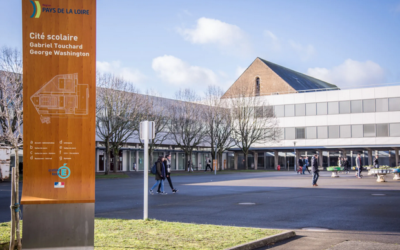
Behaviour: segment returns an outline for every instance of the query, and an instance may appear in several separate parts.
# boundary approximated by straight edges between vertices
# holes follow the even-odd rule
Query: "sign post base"
[[[94,213],[95,203],[71,203],[69,204],[27,204],[23,206],[23,249],[38,249],[81,250],[94,250]]]

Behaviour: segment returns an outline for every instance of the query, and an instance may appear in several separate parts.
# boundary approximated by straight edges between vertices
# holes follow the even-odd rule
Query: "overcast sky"
[[[343,87],[349,87],[400,82],[400,0],[373,1],[369,0],[303,0],[243,1],[228,0],[168,1],[97,0],[97,69],[106,72],[111,72],[124,77],[144,92],[148,89],[153,89],[165,97],[173,97],[175,91],[181,88],[193,88],[201,94],[209,84],[220,85],[225,91],[251,63],[256,56]],[[7,46],[22,49],[21,1],[8,0],[2,2],[2,14],[0,18],[0,47]]]

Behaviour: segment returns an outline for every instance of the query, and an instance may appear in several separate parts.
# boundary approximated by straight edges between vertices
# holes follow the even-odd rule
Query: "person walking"
[[[360,180],[362,177],[361,173],[362,171],[362,161],[361,156],[359,153],[356,159],[357,172],[357,176]]]
[[[175,189],[174,189],[171,178],[171,155],[166,155],[166,156],[163,161],[164,165],[166,168],[166,178],[168,181],[170,187],[172,191],[172,193],[175,193],[179,191]],[[158,187],[158,189],[157,193],[161,193],[160,187],[161,189],[161,182]]]
[[[205,170],[206,172],[209,167],[211,172],[212,172],[211,163],[211,159],[209,158],[207,158],[206,162],[206,166]]]
[[[379,168],[379,164],[378,155],[376,155],[374,161],[374,166],[375,168]]]
[[[316,153],[312,159],[311,166],[312,166],[313,176],[313,186],[318,186],[317,183],[319,177],[318,160],[318,156]]]
[[[344,168],[345,173],[348,174],[349,172],[349,166],[350,168],[349,164],[350,165],[347,157],[345,157],[343,158],[343,162],[342,164]]]
[[[164,192],[164,182],[166,174],[165,173],[165,168],[163,162],[163,157],[161,156],[160,155],[156,163],[156,168],[157,170],[155,176],[156,183],[153,186],[149,191],[152,196],[154,194],[153,189],[157,187],[159,185],[161,185],[161,190],[160,194],[165,195],[168,193]]]
[[[302,171],[303,161],[301,155],[298,160],[298,167],[297,174],[300,174],[298,173],[303,174],[305,173]]]
[[[307,157],[304,157],[303,162],[303,173],[304,175],[306,169],[309,173],[310,174],[311,173],[309,169],[308,168],[309,164],[308,159]]]

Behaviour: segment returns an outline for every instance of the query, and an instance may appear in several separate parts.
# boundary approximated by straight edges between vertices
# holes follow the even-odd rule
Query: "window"
[[[294,115],[294,105],[285,105],[285,117],[293,117]]]
[[[363,111],[366,112],[375,112],[375,100],[373,99],[369,100],[363,100]]]
[[[377,137],[385,137],[389,136],[389,128],[388,124],[377,124],[376,127]]]
[[[328,138],[328,128],[327,126],[323,126],[321,127],[317,127],[317,131],[318,139],[324,139]]]
[[[340,138],[351,138],[351,126],[349,125],[343,125],[345,126],[340,126]]]
[[[296,116],[305,116],[305,104],[296,104],[296,107],[295,105],[296,111],[295,109]]]
[[[255,93],[256,91],[255,95],[258,96],[260,95],[260,78],[258,77],[256,78],[256,82]]]
[[[388,110],[388,100],[387,98],[385,99],[376,99],[376,112],[387,112]]]
[[[278,105],[274,107],[275,111],[275,116],[278,117],[284,117],[285,115],[285,106],[283,105]]]
[[[400,97],[396,97],[398,98],[389,98],[389,111],[400,111]]]
[[[274,114],[273,109],[274,111],[273,106],[264,106],[264,117],[273,117]]]
[[[346,114],[350,113],[350,101],[341,101],[340,103],[339,101],[340,113],[341,114]]]
[[[329,138],[339,138],[339,126],[329,126]]]
[[[317,132],[316,127],[307,127],[306,130],[306,138],[309,139],[316,139],[317,137]]]
[[[363,136],[363,125],[352,125],[352,138],[362,138]]]
[[[310,103],[306,104],[306,115],[309,116],[316,115],[316,103]]]
[[[327,115],[328,108],[327,103],[317,103],[317,115]]]
[[[328,114],[332,115],[333,114],[339,114],[339,106],[338,102],[329,102],[328,105]]]
[[[396,123],[398,124],[390,124],[390,136],[393,137],[400,137],[400,123]]]
[[[363,125],[364,131],[364,137],[375,137],[376,135],[376,131],[375,124],[366,124],[368,125]]]
[[[263,115],[263,108],[262,106],[260,107],[254,107],[255,109],[255,117],[259,118],[263,117],[264,113]]]
[[[362,102],[361,100],[357,100],[355,101],[351,101],[351,113],[362,113]]]
[[[295,128],[285,128],[285,140],[294,140],[295,138]]]
[[[305,128],[296,128],[296,139],[305,139]]]

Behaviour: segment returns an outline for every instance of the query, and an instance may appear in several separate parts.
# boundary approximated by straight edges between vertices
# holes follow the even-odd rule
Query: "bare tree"
[[[22,130],[23,116],[23,96],[22,73],[22,62],[21,53],[15,49],[5,47],[0,50],[0,119],[1,129],[0,140],[9,145],[15,150],[15,165],[14,169],[15,173],[15,178],[12,178],[11,211],[11,226],[10,249],[14,249],[15,245],[15,235],[17,239],[17,248],[21,249],[21,244],[19,222],[19,202],[19,147],[22,146],[23,138]]]
[[[222,156],[223,152],[227,150],[235,145],[234,141],[232,137],[233,124],[232,115],[229,108],[225,107],[223,100],[221,98],[224,93],[222,89],[216,86],[209,86],[205,94],[205,103],[207,106],[205,111],[205,115],[206,135],[205,140],[210,144],[211,150],[211,154],[213,159],[218,159],[219,170],[223,169]],[[214,154],[217,150],[217,156]]]
[[[140,116],[143,120],[154,121],[155,125],[155,129],[154,133],[155,137],[150,141],[149,145],[149,155],[150,163],[154,162],[153,155],[154,149],[162,145],[170,136],[168,121],[170,114],[169,106],[172,100],[156,96],[154,92],[148,91],[146,95],[147,96],[143,96],[143,104],[141,110],[141,116]],[[142,146],[145,145],[141,141]]]
[[[116,172],[119,164],[119,152],[124,143],[132,136],[137,129],[137,117],[139,113],[141,100],[136,90],[131,84],[116,76],[108,74],[98,74],[98,83],[96,105],[96,128],[97,134],[102,141],[104,141],[106,149],[106,169],[105,174],[109,174],[110,162],[110,153],[113,152],[114,158],[114,172]]]
[[[248,94],[256,91],[245,86],[239,86],[232,92],[234,96],[228,99],[224,99],[231,109],[233,121],[233,138],[237,147],[239,147],[243,153],[245,158],[245,168],[248,169],[248,163],[247,159],[251,146],[257,143],[266,143],[279,140],[280,138],[280,131],[277,120],[274,114],[272,106],[269,106],[266,100],[262,97]]]
[[[191,162],[193,150],[200,145],[204,140],[206,130],[204,124],[204,118],[205,106],[194,102],[199,102],[199,98],[193,90],[187,89],[177,91],[175,96],[177,100],[169,105],[170,113],[170,121],[168,125],[171,137],[174,142],[185,154],[185,159]],[[185,170],[189,170],[187,165],[185,162]]]

